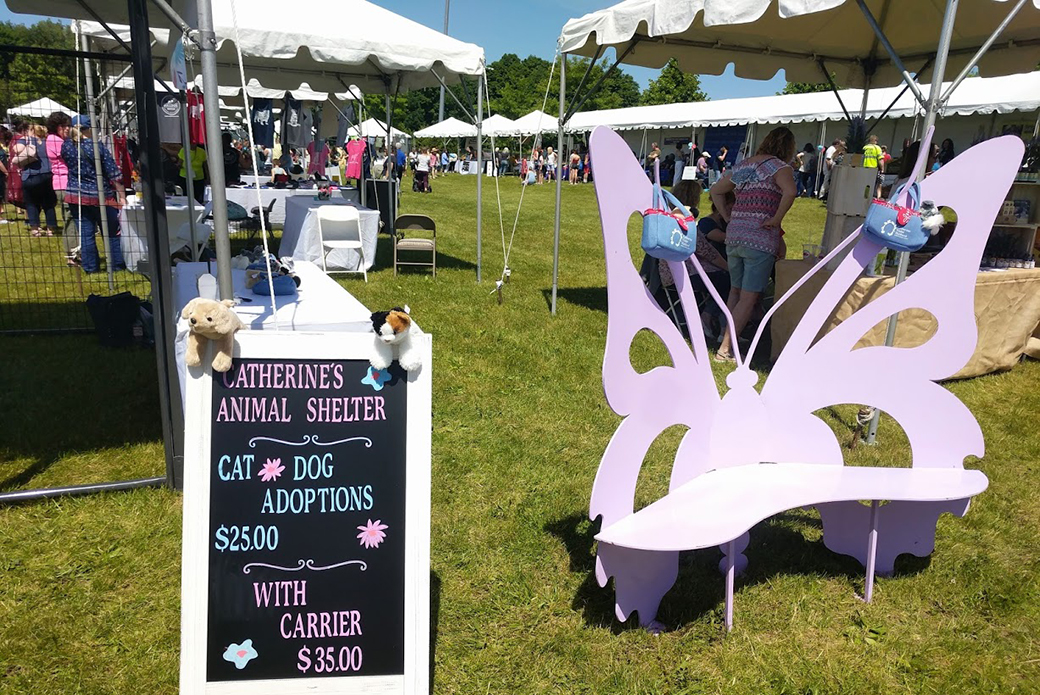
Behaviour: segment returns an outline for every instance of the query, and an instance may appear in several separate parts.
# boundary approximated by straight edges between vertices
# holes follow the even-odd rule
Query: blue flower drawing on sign
[[[376,369],[370,366],[366,375],[361,381],[362,384],[371,385],[375,391],[380,391],[386,382],[390,381],[391,375],[388,369]]]
[[[257,658],[258,654],[252,645],[252,639],[248,639],[239,644],[233,643],[229,645],[223,654],[223,658],[227,661],[233,663],[238,670],[242,670],[251,660]]]

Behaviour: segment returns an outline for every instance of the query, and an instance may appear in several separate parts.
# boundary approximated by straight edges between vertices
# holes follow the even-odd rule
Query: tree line
[[[643,90],[631,75],[621,70],[613,70],[604,78],[610,64],[605,59],[589,68],[590,59],[570,56],[567,63],[568,88],[568,107],[572,104],[573,91],[588,70],[583,93],[603,79],[599,87],[580,108],[584,111],[628,107],[632,106],[708,100],[697,75],[684,73],[673,58],[662,69],[660,75]],[[516,119],[540,108],[552,116],[559,113],[559,66],[541,57],[530,55],[523,59],[509,52],[487,66],[487,87],[490,113]],[[394,126],[411,133],[438,122],[440,87],[432,87],[398,95],[392,102]],[[477,80],[465,78],[462,83],[450,87],[452,94],[445,95],[445,118],[452,117],[471,122],[457,99],[471,112],[475,113]],[[383,95],[367,95],[365,108],[380,119],[384,118],[385,104]],[[485,118],[489,114],[485,105]]]

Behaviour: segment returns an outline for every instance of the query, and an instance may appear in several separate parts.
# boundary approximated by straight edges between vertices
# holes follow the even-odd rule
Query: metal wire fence
[[[71,137],[71,131],[56,129],[53,120],[48,134],[48,121],[55,112],[71,115],[87,112],[87,70],[93,75],[90,90],[94,98],[94,137],[122,163],[123,178],[132,179],[133,137],[129,131],[133,121],[132,100],[113,88],[106,89],[126,66],[125,61],[83,60],[83,55],[70,50],[63,56],[34,54],[31,47],[0,47],[0,107],[5,108],[5,129],[0,131],[0,152],[2,200],[0,207],[0,333],[71,331],[90,330],[93,324],[85,302],[91,294],[107,296],[127,291],[144,300],[151,294],[150,278],[119,260],[119,252],[141,246],[146,232],[137,229],[121,208],[107,245],[99,229],[92,237],[99,256],[91,273],[83,266],[84,241],[89,242],[74,218],[76,213],[65,199],[65,179],[50,160],[60,151],[61,139]],[[50,153],[48,164],[53,171],[49,185],[27,185],[21,169],[32,174],[32,164],[20,168],[18,154],[26,144],[46,143],[48,135],[54,136],[44,150]]]

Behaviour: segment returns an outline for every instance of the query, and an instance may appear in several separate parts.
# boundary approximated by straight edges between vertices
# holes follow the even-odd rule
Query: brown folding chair
[[[405,214],[397,217],[394,224],[394,273],[396,277],[399,265],[405,265],[431,267],[434,278],[436,274],[436,226],[434,221],[426,215]],[[398,251],[406,251],[429,252],[431,256],[431,262],[399,261]],[[406,236],[405,230],[411,231],[430,232],[430,237],[418,235]]]

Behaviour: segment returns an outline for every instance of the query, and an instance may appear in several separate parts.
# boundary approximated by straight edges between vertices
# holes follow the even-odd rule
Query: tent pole
[[[818,147],[816,148],[817,168],[813,193],[813,198],[817,198],[821,189],[821,181],[823,170],[825,157],[820,155],[826,153],[826,129],[827,123],[824,119],[820,124],[820,129],[819,133],[818,144],[825,146],[822,154]]]
[[[172,489],[183,489],[183,448],[184,424],[178,384],[178,370],[175,358],[175,333],[171,266],[158,250],[169,248],[169,244],[161,161],[161,151],[157,137],[140,137],[139,166],[149,248],[157,250],[151,275],[152,298],[155,309],[155,351],[158,373],[158,387],[166,467],[166,482]],[[151,47],[148,41],[149,27],[146,0],[128,0],[129,20],[133,53],[136,99],[139,132],[147,135],[158,131],[158,110],[152,78]]]
[[[566,53],[561,53],[560,70],[559,115],[557,138],[558,153],[557,162],[554,222],[554,246],[551,303],[551,314],[555,316],[557,309],[558,280],[559,272],[559,257],[561,218],[561,201],[562,183],[561,179],[562,167],[562,147],[565,122],[566,82],[566,63],[567,57]]]
[[[929,94],[922,133],[927,133],[934,126],[937,112],[941,104],[941,91],[952,39],[954,24],[957,12],[958,0],[947,0],[933,74],[931,89]],[[899,263],[895,280],[896,286],[906,279],[909,257],[909,253],[903,251],[899,256]],[[866,444],[875,444],[880,415],[880,410],[875,408],[867,433]],[[894,343],[898,318],[898,312],[889,318],[884,346],[891,347]],[[922,180],[927,173],[927,166],[920,171],[918,180]],[[919,153],[924,156],[927,163],[928,153]]]
[[[83,58],[87,110],[93,135],[94,147],[94,166],[96,172],[102,172],[101,159],[101,134],[94,101],[93,77],[90,59]],[[100,215],[100,220],[104,250],[106,259],[108,285],[109,291],[114,291],[114,266],[112,259],[110,237],[111,231],[108,224],[106,201],[104,186],[104,177],[97,176],[97,189],[100,207],[105,208],[105,212]],[[88,39],[85,34],[80,36],[81,48],[85,53],[89,50]]]
[[[482,162],[482,131],[483,109],[483,83],[485,76],[483,72],[478,76],[477,95],[477,146],[476,150],[477,180],[477,215],[476,226],[477,238],[476,261],[476,279],[479,284],[482,280],[481,264],[482,260],[482,181],[483,177]]]
[[[216,42],[212,11],[212,0],[197,0],[201,64],[204,91],[203,98],[205,121],[207,158],[210,173],[213,226],[217,261],[218,284],[221,300],[234,298],[230,261],[231,253],[228,227],[224,164],[221,146],[220,118],[216,56]],[[286,145],[283,132],[283,147]]]
[[[181,135],[183,147],[186,154],[185,161],[186,185],[187,189],[185,193],[187,198],[191,247],[191,257],[194,262],[199,262],[199,247],[197,239],[194,188],[194,182],[195,176],[192,159],[190,155],[190,137],[188,107],[185,91],[181,115]]]
[[[942,95],[940,101],[944,105],[955,90],[977,65],[979,61],[1022,8],[1026,4],[1026,0],[1019,0],[1015,6],[1008,14],[987,40],[978,50]]]

